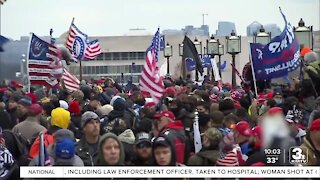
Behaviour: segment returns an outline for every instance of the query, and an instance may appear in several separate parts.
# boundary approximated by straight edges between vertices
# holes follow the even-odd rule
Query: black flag
[[[183,58],[184,62],[185,62],[187,58],[193,59],[196,63],[196,69],[201,75],[202,77],[203,71],[204,73],[201,60],[194,44],[186,35],[183,42]]]

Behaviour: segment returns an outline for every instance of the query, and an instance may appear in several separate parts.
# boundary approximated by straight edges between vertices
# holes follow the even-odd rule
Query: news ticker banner
[[[263,178],[320,178],[320,167],[303,167],[285,166],[253,167],[226,167],[204,166],[190,166],[168,167],[151,167],[153,166],[141,167],[132,166],[102,167],[100,166],[94,167],[31,167],[20,167],[20,177],[23,178]]]

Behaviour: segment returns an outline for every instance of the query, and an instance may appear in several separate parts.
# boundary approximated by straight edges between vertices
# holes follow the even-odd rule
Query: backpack
[[[38,136],[33,143],[30,149],[29,154],[30,159],[33,159],[39,155],[40,145],[40,137]],[[44,139],[44,143],[46,148],[48,148],[48,146],[54,143],[54,139],[53,135],[48,134],[46,130],[44,132],[43,130]]]
[[[14,142],[18,151],[18,157],[15,157],[19,166],[28,166],[30,161],[29,156],[30,142],[20,133],[13,133],[12,131],[8,130],[4,130],[3,133],[6,133],[11,134],[14,139]]]

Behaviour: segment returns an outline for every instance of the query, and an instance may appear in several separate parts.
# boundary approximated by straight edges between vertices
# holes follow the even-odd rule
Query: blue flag
[[[192,71],[196,69],[196,62],[191,58],[186,58],[186,62],[185,60],[186,64],[187,71]]]
[[[285,23],[285,27],[283,31],[280,35],[273,38],[270,43],[266,45],[251,43],[250,44],[251,53],[253,66],[254,67],[255,75],[257,80],[263,80],[275,78],[285,76],[290,72],[296,69],[300,66],[300,56],[299,45],[298,41],[293,32],[293,28],[290,23],[288,23],[285,16],[280,9],[280,11],[284,19]]]
[[[207,68],[211,68],[211,56],[209,55],[203,55],[202,60],[202,67],[205,68],[206,67]]]

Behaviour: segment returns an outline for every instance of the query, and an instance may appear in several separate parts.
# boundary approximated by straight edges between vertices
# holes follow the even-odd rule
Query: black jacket
[[[92,154],[90,154],[88,145],[84,137],[77,143],[76,148],[76,153],[82,160],[85,166],[95,166],[93,165],[97,162],[98,156],[98,151],[97,151]],[[98,144],[97,145],[98,147]]]

